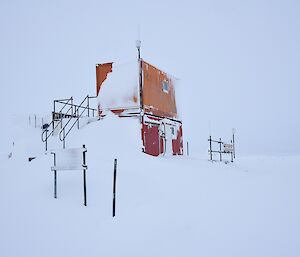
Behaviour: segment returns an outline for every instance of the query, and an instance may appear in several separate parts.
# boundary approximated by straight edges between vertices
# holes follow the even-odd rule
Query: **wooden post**
[[[219,149],[220,159],[220,163],[222,160],[222,150],[221,146],[222,142],[221,141],[221,137],[219,140]]]
[[[86,188],[86,169],[84,169],[83,172],[83,178],[84,194],[84,206],[87,206]],[[83,153],[83,165],[86,166],[86,154],[85,145],[83,145],[84,150]]]
[[[112,216],[115,217],[115,213],[116,197],[116,183],[117,167],[117,159],[114,159],[114,169],[113,184],[113,203]]]

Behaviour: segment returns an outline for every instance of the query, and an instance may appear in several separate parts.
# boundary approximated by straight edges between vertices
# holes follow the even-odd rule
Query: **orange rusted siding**
[[[150,113],[164,117],[168,117],[175,118],[177,117],[177,111],[175,97],[175,91],[173,82],[171,78],[166,74],[168,73],[163,72],[155,67],[144,61],[142,61],[143,83],[143,100],[144,110],[146,113]],[[163,82],[166,82],[168,85],[168,92],[163,92]]]
[[[96,67],[96,95],[98,96],[102,83],[106,80],[107,76],[108,73],[112,72],[112,64],[114,63],[107,63],[103,64],[97,64]]]

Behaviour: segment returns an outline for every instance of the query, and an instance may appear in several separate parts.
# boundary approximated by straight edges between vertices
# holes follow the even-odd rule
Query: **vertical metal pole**
[[[54,198],[57,198],[57,172],[58,171],[54,170]]]
[[[57,172],[58,171],[54,170],[54,198],[57,198]],[[56,153],[54,153],[54,167],[56,167]]]
[[[233,151],[231,151],[231,162],[233,162]],[[231,142],[232,144],[232,139]]]
[[[116,197],[116,183],[117,167],[117,159],[114,159],[114,170],[113,185],[113,205],[112,216],[115,217],[115,213]]]
[[[187,156],[189,156],[189,144],[187,140]]]
[[[29,114],[29,125],[31,125],[31,116]]]
[[[63,117],[61,110],[59,114],[60,114],[60,123],[62,129],[62,122],[63,120],[62,115]]]
[[[37,121],[36,115],[35,113],[35,129],[37,125],[36,123]]]
[[[143,109],[143,84],[142,65],[141,53],[140,49],[141,45],[141,41],[139,40],[137,40],[137,46],[138,54],[139,70],[139,90],[140,106],[140,114],[142,117]]]
[[[83,172],[83,176],[84,192],[84,206],[87,206],[87,202],[86,191],[86,169],[84,169]],[[83,150],[84,148],[83,155],[83,164],[85,167],[86,163],[86,152],[85,145],[83,145]]]
[[[56,106],[55,105],[56,101],[54,99],[53,103],[54,101],[54,109],[53,110],[55,114],[56,111],[56,107],[55,109]]]
[[[233,148],[233,156],[235,160],[235,138],[234,131],[232,136]]]
[[[65,129],[63,129],[63,148],[65,148]]]
[[[73,97],[71,97],[71,106],[72,118],[74,116],[73,103]]]
[[[52,131],[54,134],[54,126],[55,124],[54,125],[55,121],[54,123],[55,119],[55,112],[52,112]]]
[[[90,112],[89,107],[89,96],[87,96],[87,105],[88,113],[88,117],[90,117],[89,114],[89,110]]]
[[[47,134],[48,130],[47,128],[45,133],[46,135],[45,146],[47,152],[47,142],[48,138]]]
[[[220,155],[220,163],[222,160],[222,154],[221,150],[222,152],[221,146],[221,142],[222,144],[221,139],[220,137],[219,142],[219,146],[220,150],[219,148],[220,153],[219,151]]]
[[[212,162],[212,147],[211,136],[209,136],[210,148],[210,159]]]

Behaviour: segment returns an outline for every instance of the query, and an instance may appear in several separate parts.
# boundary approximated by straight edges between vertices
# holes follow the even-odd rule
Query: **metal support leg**
[[[54,198],[57,198],[57,172],[55,169],[54,174]]]
[[[84,188],[84,206],[87,206],[87,202],[86,191],[86,169],[84,169],[83,172],[83,182],[84,186],[83,184]],[[84,151],[83,154],[83,164],[85,167],[86,163],[86,151]],[[85,149],[85,145],[83,145],[84,150]]]
[[[84,206],[87,206],[86,189],[86,171],[84,168],[83,172],[83,176],[84,190]]]
[[[222,150],[221,146],[222,142],[220,137],[219,141],[219,145],[220,157],[220,163],[222,160]]]
[[[113,185],[113,205],[112,216],[115,217],[116,203],[116,183],[117,167],[117,159],[115,159],[114,162],[114,170]]]

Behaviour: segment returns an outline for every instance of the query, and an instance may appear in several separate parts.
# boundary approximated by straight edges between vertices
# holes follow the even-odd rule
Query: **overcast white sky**
[[[288,0],[276,1],[251,0],[239,1],[235,0],[183,1],[83,1],[73,0],[47,1],[29,0],[25,1],[3,0],[0,3],[0,67],[1,109],[6,108],[8,114],[23,113],[46,113],[51,111],[53,99],[74,96],[79,100],[87,94],[95,95],[95,64],[110,60],[128,60],[136,57],[135,41],[139,25],[141,29],[142,57],[148,61],[181,79],[183,105],[184,135],[190,142],[192,151],[206,151],[210,123],[213,137],[230,137],[231,128],[235,127],[237,131],[238,152],[247,154],[260,153],[300,153],[299,81],[300,53],[300,2]]]

